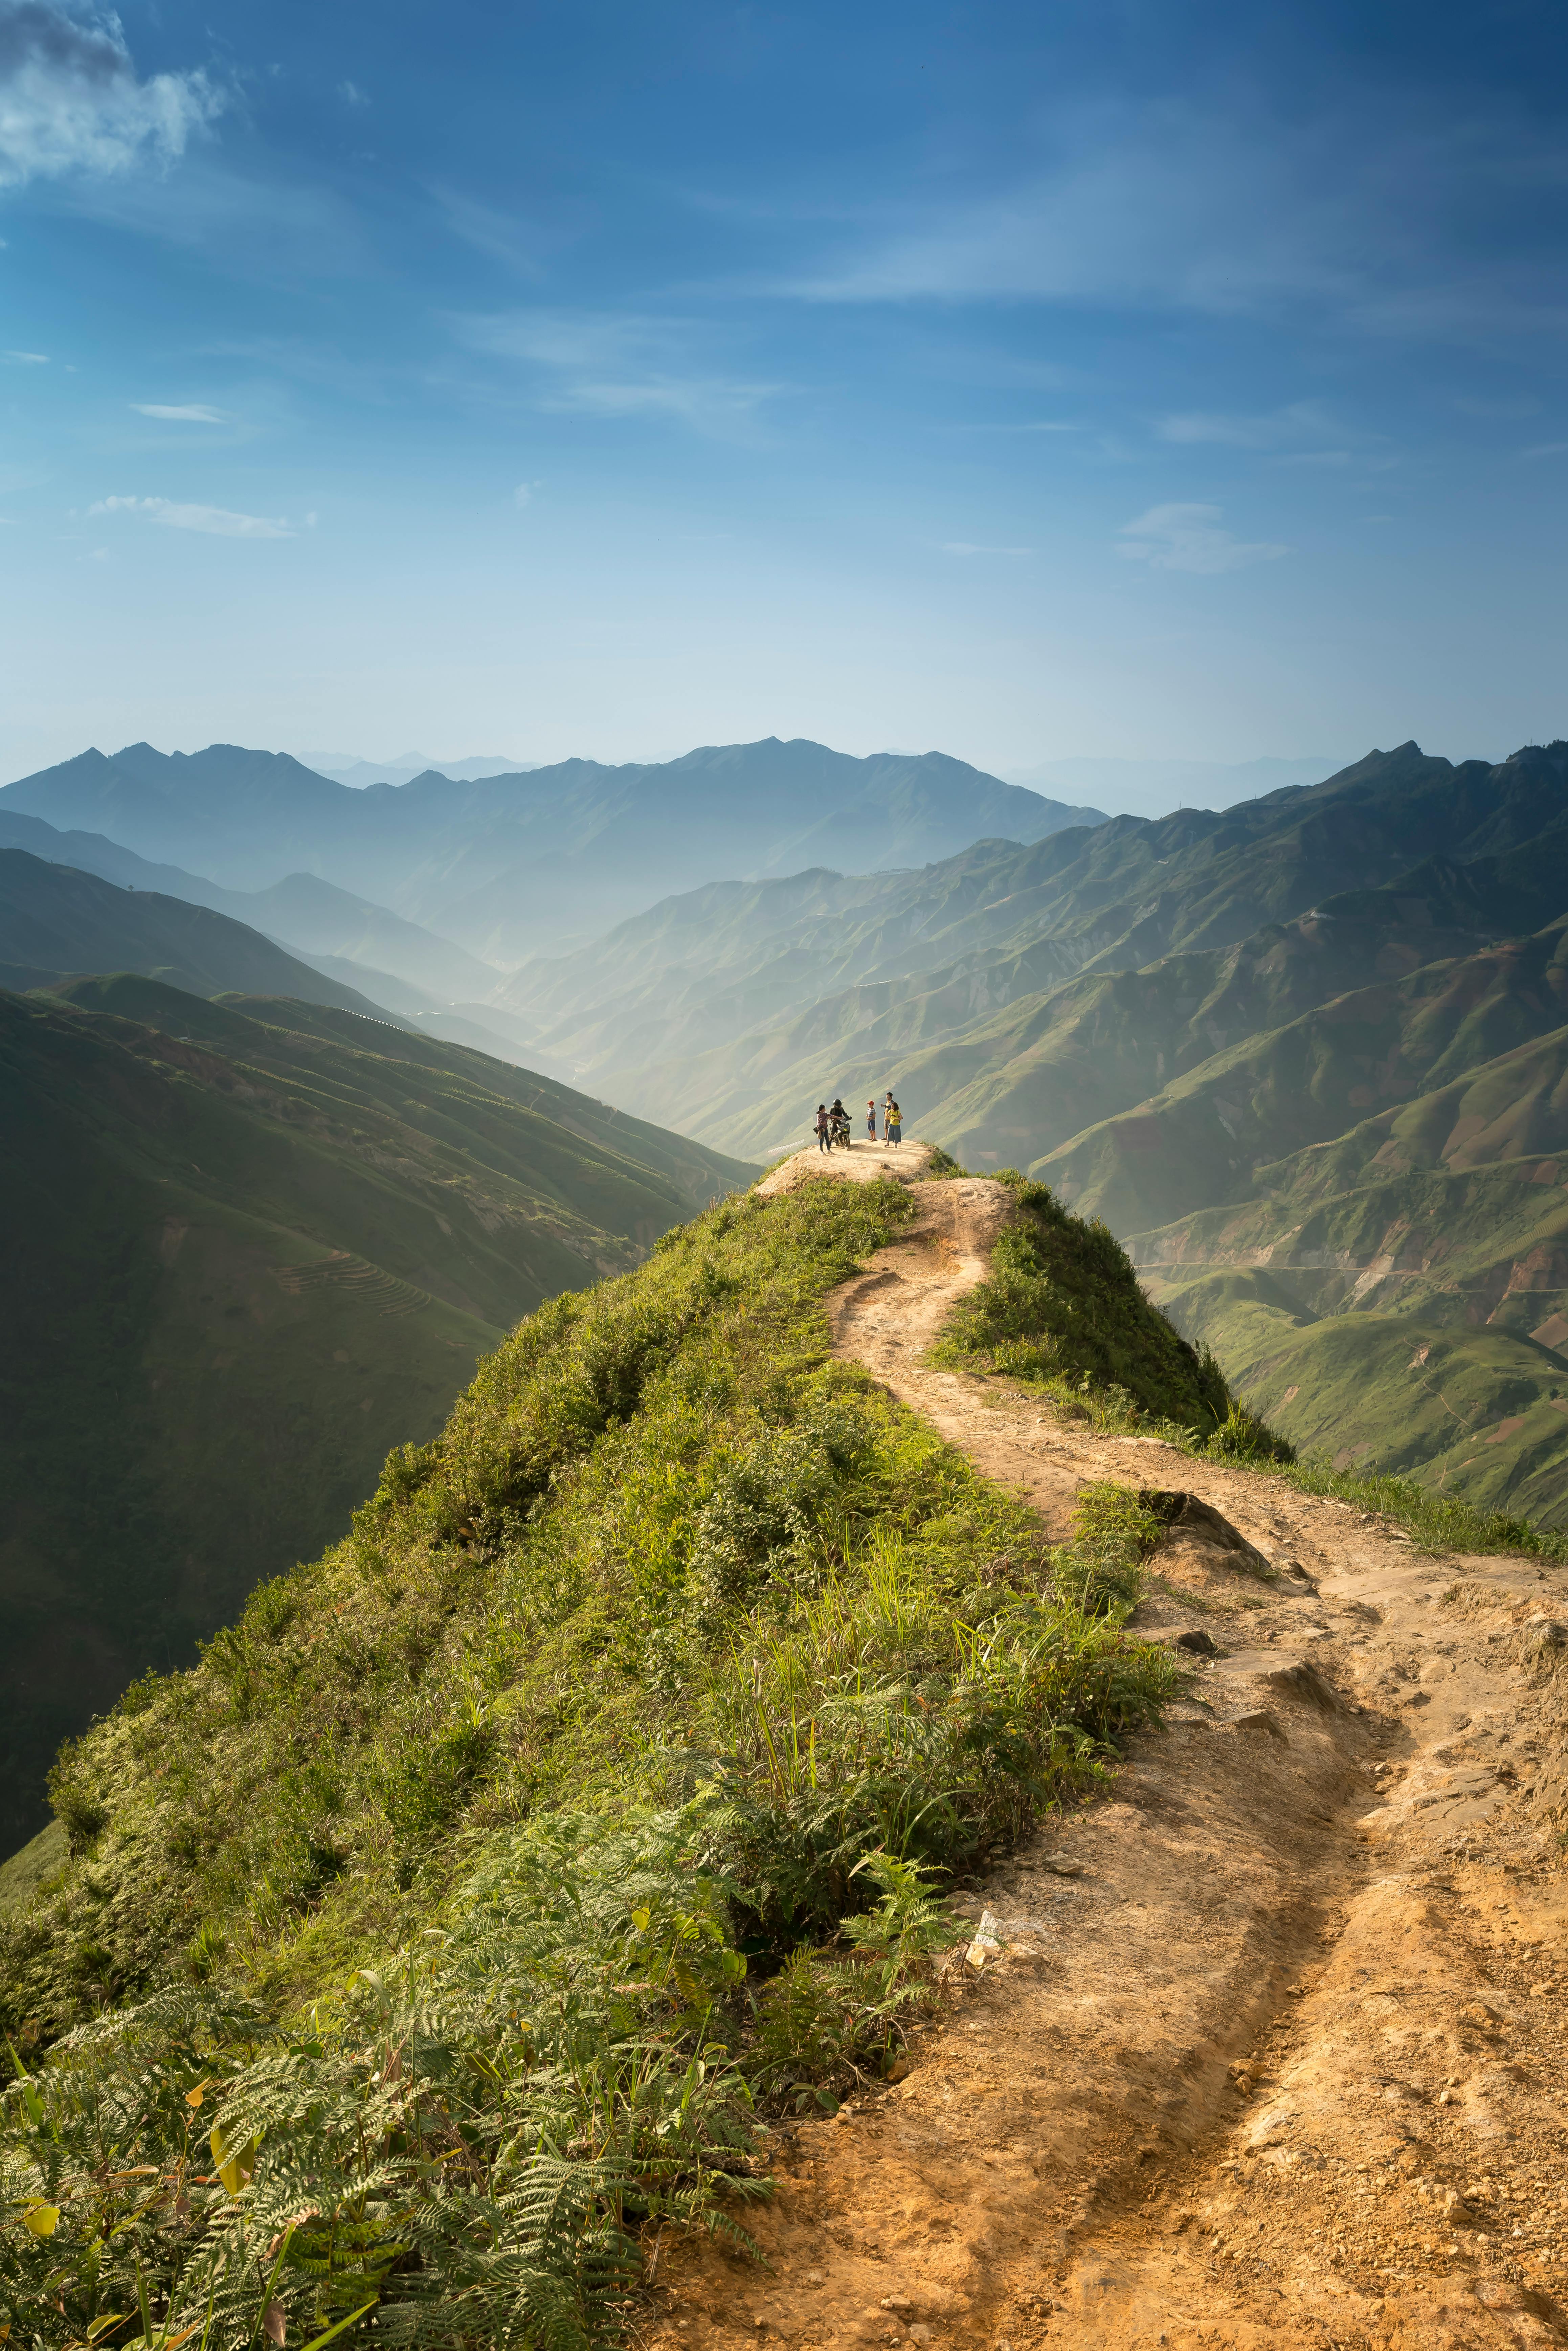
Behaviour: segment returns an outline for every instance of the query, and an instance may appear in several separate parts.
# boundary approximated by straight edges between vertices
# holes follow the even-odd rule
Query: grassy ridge
[[[922,1953],[953,1932],[930,1894],[998,1850],[1161,1701],[1172,1666],[1121,1630],[1144,1531],[1126,1497],[1090,1503],[1076,1543],[1051,1553],[1031,1518],[855,1370],[828,1359],[824,1296],[911,1216],[908,1194],[886,1183],[728,1202],[668,1236],[642,1269],[533,1314],[486,1364],[437,1440],[396,1452],[350,1538],[315,1566],[267,1584],[193,1673],[142,1682],[60,1762],[55,1794],[77,1855],[0,1935],[0,2002],[24,2051],[83,2021],[11,2099],[5,2192],[60,2213],[55,2238],[0,2229],[13,2300],[40,2312],[44,2275],[64,2277],[73,2324],[89,2325],[138,2251],[172,2319],[213,2305],[251,2324],[257,2254],[307,2206],[311,2221],[269,2288],[304,2331],[376,2301],[397,2340],[607,2338],[638,2225],[657,2212],[713,2210],[757,2109],[821,2099],[885,2057],[926,1992]],[[220,2132],[255,2175],[237,2195],[214,2181],[185,2093],[218,2081]],[[85,2266],[109,2205],[126,2225],[101,2275]],[[141,2161],[154,2188],[105,2185]]]
[[[71,1001],[0,997],[0,1219],[16,1242],[0,1263],[0,1849],[21,1844],[43,1822],[45,1776],[54,1750],[147,1666],[185,1663],[260,1580],[321,1548],[368,1489],[393,1437],[434,1433],[477,1360],[544,1296],[633,1264],[659,1233],[750,1172],[512,1067],[332,1009],[266,999],[215,1005],[145,978],[74,982]]]
[[[1227,1420],[1232,1400],[1213,1357],[1200,1353],[1145,1300],[1130,1260],[1106,1226],[1070,1215],[1046,1187],[1009,1168],[998,1176],[1016,1193],[1017,1213],[993,1247],[990,1276],[960,1301],[936,1352],[937,1359],[1024,1378],[1047,1388],[1070,1408],[1082,1410],[1085,1396],[1113,1411],[1171,1425],[1204,1438]]]

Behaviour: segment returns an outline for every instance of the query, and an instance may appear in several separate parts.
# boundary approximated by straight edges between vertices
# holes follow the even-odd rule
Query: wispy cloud
[[[1261,317],[1304,306],[1370,334],[1450,337],[1483,329],[1557,329],[1568,322],[1568,270],[1544,201],[1562,188],[1563,168],[1555,130],[1501,113],[1463,121],[1382,90],[1286,119],[1259,91],[1239,85],[1223,99],[1173,99],[1140,106],[1118,99],[1063,107],[1040,123],[1040,162],[1003,191],[955,190],[950,199],[864,208],[859,223],[828,234],[821,260],[761,289],[806,300],[838,303],[1047,303]],[[1484,233],[1453,234],[1453,224],[1495,224],[1516,222],[1509,263],[1501,269]]]
[[[233,421],[226,413],[201,403],[172,404],[133,402],[130,404],[135,413],[155,420],[162,421],[218,425]]]
[[[453,234],[473,248],[525,279],[538,280],[544,274],[540,249],[546,240],[538,227],[512,214],[489,205],[445,183],[434,183],[429,192]]]
[[[1272,464],[1291,467],[1337,469],[1358,464],[1372,470],[1384,471],[1399,462],[1377,435],[1368,435],[1348,427],[1316,402],[1302,401],[1264,413],[1186,412],[1166,416],[1156,426],[1158,438],[1172,444],[1216,446],[1258,455]]]
[[[296,528],[286,519],[256,517],[208,505],[174,502],[160,496],[113,496],[94,503],[88,510],[89,516],[129,514],[144,516],[163,526],[209,535],[248,539],[281,539],[297,536]],[[305,518],[308,528],[314,521],[314,516]]]
[[[0,0],[0,186],[18,186],[39,178],[119,173],[143,161],[166,163],[183,153],[190,138],[221,113],[226,99],[203,70],[139,77],[117,14],[90,7],[74,10],[53,0]]]
[[[48,365],[48,355],[20,350],[7,350],[3,354],[5,360],[11,363],[30,366]]]
[[[690,366],[690,348],[697,331],[681,320],[540,310],[457,319],[455,331],[476,350],[530,365],[540,377],[536,404],[546,412],[583,413],[611,419],[662,415],[720,438],[732,434],[750,421],[764,402],[788,389],[781,383],[713,372]]]
[[[1034,554],[1033,547],[992,545],[964,542],[942,542],[941,551],[961,557],[992,556],[1008,557],[1025,557]]]
[[[371,107],[371,101],[368,94],[351,79],[346,78],[338,85],[338,94],[346,105],[357,111]]]
[[[1568,453],[1568,441],[1557,440],[1531,445],[1522,449],[1519,454],[1522,459],[1532,460]]]
[[[50,200],[52,208],[212,257],[229,273],[267,280],[362,275],[369,268],[371,249],[362,222],[347,195],[322,179],[283,174],[264,165],[235,166],[217,150],[190,151],[177,172],[147,171],[63,180]]]
[[[1205,574],[1218,574],[1279,559],[1290,552],[1289,547],[1277,543],[1239,541],[1222,526],[1222,508],[1207,504],[1168,503],[1154,507],[1122,528],[1116,543],[1119,555],[1148,563],[1152,569]]]
[[[1172,414],[1162,419],[1157,427],[1158,438],[1177,444],[1210,444],[1268,452],[1310,440],[1338,437],[1339,429],[1316,403],[1301,402],[1262,414],[1230,413],[1206,412]]]

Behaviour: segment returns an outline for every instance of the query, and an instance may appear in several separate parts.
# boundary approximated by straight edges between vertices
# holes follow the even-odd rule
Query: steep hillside
[[[1041,2281],[1089,2258],[1102,2295],[1110,2190],[1135,2204],[1145,2252],[1160,2182],[1209,2142],[1285,1992],[1312,1996],[1313,2126],[1333,2129],[1334,2164],[1281,2168],[1307,2228],[1371,2262],[1374,2235],[1342,2179],[1341,2144],[1392,2162],[1409,2123],[1385,2098],[1387,1998],[1368,1992],[1369,1959],[1419,1967],[1450,2003],[1496,1987],[1500,1956],[1446,1950],[1433,1902],[1414,1921],[1364,1855],[1413,1653],[1442,1673],[1405,1841],[1427,1885],[1438,1837],[1539,1864],[1563,1791],[1537,1757],[1563,1711],[1537,1627],[1542,1561],[1469,1562],[1436,1621],[1430,1560],[1237,1460],[1229,1428],[1155,1436],[1092,1373],[1075,1405],[920,1361],[956,1300],[988,1328],[1024,1304],[998,1251],[1032,1206],[1021,1184],[886,1179],[881,1154],[790,1166],[666,1238],[647,1266],[529,1319],[483,1370],[436,1442],[397,1451],[346,1542],[260,1593],[192,1674],[145,1679],[62,1761],[54,1789],[68,1837],[17,1859],[0,1939],[0,2006],[22,2078],[0,2121],[0,2168],[16,2224],[0,2234],[0,2291],[25,2330],[104,2339],[128,2303],[170,2335],[601,2345],[760,2332],[984,2339],[1040,2314]],[[1105,1238],[1053,1209],[1027,1247],[1050,1252],[1058,1340],[1113,1312],[1133,1375],[1168,1395],[1206,1376],[1150,1311]],[[1479,2004],[1481,2108],[1534,2125],[1549,2011],[1521,2014],[1530,2064],[1500,2069]],[[1157,2314],[1222,2301],[1207,2246]],[[1358,2115],[1328,2060],[1349,2034],[1374,2112]],[[1361,1904],[1347,1953],[1330,1953],[1329,1897]],[[1449,1510],[1422,1531],[1461,1541],[1491,1531]],[[1353,1989],[1335,2011],[1317,1979],[1333,1958]],[[1276,2137],[1298,2118],[1299,2095],[1263,2109]],[[1279,2320],[1272,2265],[1255,2303]]]
[[[1417,1470],[1424,1479],[1487,1506],[1516,1510],[1551,1526],[1568,1522],[1568,1030],[1561,1028],[1360,1123],[1335,1141],[1259,1168],[1239,1205],[1203,1210],[1129,1242],[1150,1290],[1189,1334],[1211,1345],[1249,1398],[1293,1440],[1380,1470]],[[1502,999],[1489,991],[1476,1009],[1496,1013]]]
[[[46,2263],[21,2229],[0,2239],[12,2308],[51,2291],[85,2327],[134,2262],[170,2317],[210,2297],[233,2334],[274,2295],[291,2332],[367,2316],[436,2325],[463,2305],[473,2334],[612,2339],[640,2223],[699,2216],[746,2179],[754,2108],[823,2111],[865,2066],[883,2067],[931,2002],[925,1953],[953,1936],[933,1891],[1013,1843],[1052,1798],[1096,1783],[1103,1756],[1172,1688],[1171,1661],[1123,1630],[1154,1520],[1124,1489],[1085,1496],[1074,1541],[1048,1544],[1037,1520],[831,1348],[827,1296],[884,1243],[917,1239],[925,1210],[905,1185],[817,1181],[812,1168],[674,1231],[638,1270],[529,1317],[486,1365],[434,1441],[397,1449],[350,1536],[319,1562],[267,1585],[190,1674],[145,1679],[63,1760],[54,1792],[75,1851],[0,1933],[0,2006],[32,2051],[78,2015],[101,2020],[46,2068],[3,2148],[15,2196],[58,2213]],[[153,2199],[134,2234],[114,2225],[124,2184],[174,2159],[199,2095],[225,2189],[193,2179],[179,2210]],[[58,2102],[92,2078],[118,2114],[110,2178],[79,2180],[78,2130]],[[1183,1357],[1121,1267],[1125,1339],[1155,1343],[1166,1387]],[[414,2146],[382,2095],[383,2031],[421,2115]],[[931,1184],[926,1193],[977,1195],[1005,1217],[1001,1186]],[[172,2084],[172,2102],[132,2094],[146,2066]],[[1088,1260],[1064,1246],[1058,1274],[1071,1296]],[[848,1962],[821,1947],[845,1919]]]
[[[121,887],[72,866],[49,863],[22,850],[0,848],[0,935],[6,964],[57,974],[137,971],[193,994],[211,997],[232,990],[290,996],[382,1019],[389,1016],[370,998],[290,956],[259,933],[221,914],[161,894]]]
[[[497,983],[497,973],[451,943],[376,905],[308,874],[291,874],[264,892],[231,891],[175,865],[153,864],[100,833],[57,831],[41,819],[0,808],[0,848],[20,849],[47,862],[79,869],[137,893],[153,892],[227,914],[307,957],[340,957],[367,968],[363,984],[374,995],[374,980],[383,967],[420,992],[422,1003],[487,993]]]
[[[72,982],[68,1001],[0,995],[0,1211],[10,1240],[0,1278],[4,1328],[0,1640],[0,1839],[18,1844],[42,1818],[43,1774],[55,1746],[147,1666],[175,1664],[238,1607],[253,1585],[320,1547],[372,1481],[388,1443],[434,1430],[478,1358],[540,1300],[637,1261],[663,1231],[743,1176],[738,1165],[509,1065],[334,1009],[256,998],[210,1003],[149,979]]]
[[[858,1102],[893,1085],[906,1112],[972,1165],[1025,1165],[1072,1207],[1126,1238],[1155,1293],[1295,1441],[1412,1470],[1480,1499],[1557,1520],[1557,1384],[1558,1224],[1546,1176],[1558,1150],[1557,1032],[1568,1010],[1563,941],[1568,897],[1568,754],[1558,745],[1456,768],[1406,746],[1318,786],[1225,811],[1059,835],[1030,850],[991,841],[921,873],[847,880],[827,872],[695,893],[655,908],[587,955],[527,965],[503,993],[538,1022],[538,1048],[699,1134],[724,1134],[763,1154],[800,1136],[815,1102],[836,1091]],[[1450,1450],[1444,1427],[1382,1381],[1406,1316],[1417,1319],[1400,1371],[1440,1324],[1466,1361],[1462,1421],[1488,1439]],[[1359,1423],[1351,1365],[1364,1344],[1370,1416]],[[1301,1337],[1326,1315],[1352,1323]]]
[[[538,1024],[538,1050],[642,1108],[653,1102],[695,1134],[729,1135],[763,1155],[798,1137],[801,1106],[840,1089],[849,1100],[894,1084],[906,1108],[972,1164],[1031,1163],[1097,1119],[1140,1103],[1172,1074],[1350,987],[1552,919],[1568,906],[1568,772],[1560,748],[1456,768],[1406,746],[1319,785],[1235,809],[1060,832],[1031,849],[993,841],[917,873],[848,880],[823,872],[699,893],[667,903],[577,956],[523,967],[500,998]]]
[[[562,935],[591,936],[667,892],[730,874],[789,871],[826,859],[857,869],[899,866],[949,855],[988,832],[1031,841],[1099,813],[1062,806],[938,754],[852,758],[808,741],[706,747],[664,765],[608,768],[582,759],[512,775],[455,781],[433,771],[406,784],[353,789],[328,781],[285,757],[218,745],[187,758],[134,745],[107,759],[96,750],[0,791],[0,808],[106,834],[143,855],[196,868],[232,888],[267,887],[296,869],[317,874],[456,938],[471,954],[510,963]]]
[[[1435,1123],[1442,1149],[1458,1149],[1445,1121],[1449,1082],[1525,1040],[1551,1035],[1568,1013],[1568,928],[1556,925],[1530,938],[1508,940],[1476,956],[1427,965],[1406,977],[1342,993],[1281,1027],[1264,1029],[1219,1051],[1126,1115],[1098,1124],[1035,1163],[1037,1172],[1082,1212],[1101,1215],[1122,1234],[1167,1223],[1195,1207],[1247,1197],[1265,1164],[1344,1134],[1375,1108],[1422,1099],[1427,1107],[1410,1122],[1413,1137]],[[1503,1080],[1508,1110],[1486,1088],[1463,1115],[1473,1122],[1508,1115],[1518,1147],[1528,1149],[1529,1119],[1513,1102],[1513,1078]],[[1539,1081],[1520,1075],[1527,1098],[1533,1099]]]

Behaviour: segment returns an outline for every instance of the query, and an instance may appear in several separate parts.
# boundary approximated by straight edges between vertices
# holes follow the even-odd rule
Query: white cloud
[[[134,412],[157,421],[185,422],[210,424],[221,424],[232,421],[225,412],[201,403],[172,404],[132,402],[131,406]]]
[[[1127,558],[1146,562],[1154,569],[1204,574],[1218,574],[1283,557],[1291,550],[1281,543],[1241,543],[1221,526],[1222,508],[1204,504],[1169,503],[1155,507],[1123,527],[1117,542],[1118,553]]]
[[[368,109],[371,102],[369,95],[351,79],[344,79],[338,87],[340,96],[348,106],[355,110]]]
[[[942,543],[941,551],[961,557],[987,556],[1022,557],[1030,555],[1036,550],[1031,547],[989,545],[963,542]]]
[[[92,516],[120,513],[146,515],[162,526],[223,537],[255,539],[279,539],[297,535],[287,519],[260,517],[206,505],[173,502],[158,496],[142,497],[116,496],[94,503],[87,511]]]
[[[1521,450],[1519,454],[1524,459],[1531,460],[1561,455],[1568,451],[1568,442],[1560,440],[1534,444]]]
[[[513,493],[513,504],[519,510],[525,509],[531,504],[534,492],[542,486],[539,481],[518,483]]]
[[[0,0],[0,186],[18,186],[37,178],[120,173],[143,159],[166,163],[183,153],[191,136],[214,120],[226,101],[203,71],[139,77],[118,16],[88,5],[73,8],[58,0]]]
[[[48,355],[19,350],[8,350],[4,352],[5,359],[11,363],[26,365],[44,365],[48,363]]]

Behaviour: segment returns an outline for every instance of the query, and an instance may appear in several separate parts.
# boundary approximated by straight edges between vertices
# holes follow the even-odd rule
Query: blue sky
[[[108,15],[48,0],[0,0],[0,769],[14,775],[91,742],[237,740],[314,751],[663,758],[697,742],[806,733],[851,749],[940,747],[1005,771],[1070,755],[1226,758],[1354,752],[1409,737],[1458,757],[1568,731],[1563,681],[1568,163],[1563,10],[1524,0],[1474,5],[1086,4],[729,6],[239,0],[216,16],[177,0]]]

